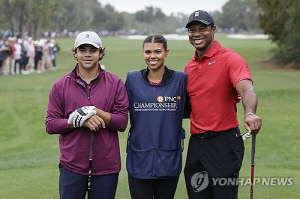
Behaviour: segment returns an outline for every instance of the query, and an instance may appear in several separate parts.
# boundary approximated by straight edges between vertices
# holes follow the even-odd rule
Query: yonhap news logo
[[[270,186],[292,186],[293,184],[293,178],[289,177],[257,177],[253,179],[253,185]],[[251,184],[251,178],[246,178],[240,177],[242,178],[212,178],[213,187],[214,186],[250,186]]]
[[[193,188],[194,192],[199,192],[203,190],[208,186],[209,182],[208,175],[206,171],[202,171],[202,172],[195,173],[192,177],[191,180],[191,184]]]
[[[233,178],[211,178],[210,177],[211,181],[209,179],[208,174],[206,171],[202,171],[194,174],[191,179],[191,185],[193,188],[194,192],[199,192],[205,189],[206,189],[209,184],[209,182],[214,186],[250,186],[251,184],[251,180],[249,177]],[[255,177],[253,181],[253,185],[268,186],[292,186],[293,184],[294,179],[290,177]]]

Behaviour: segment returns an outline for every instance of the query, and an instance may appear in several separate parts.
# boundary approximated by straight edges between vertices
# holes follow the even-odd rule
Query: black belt
[[[207,132],[201,133],[192,134],[193,137],[204,138],[209,138],[219,136],[217,135],[222,134],[222,132],[218,132],[208,131]]]
[[[223,131],[218,132],[214,131],[207,131],[203,133],[196,133],[191,135],[191,136],[201,138],[210,138],[215,137],[225,132],[236,132],[231,130],[235,130],[238,128],[234,128],[232,129],[231,129]]]

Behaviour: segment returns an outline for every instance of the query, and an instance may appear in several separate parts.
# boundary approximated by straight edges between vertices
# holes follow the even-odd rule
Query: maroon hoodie
[[[78,65],[73,71],[55,82],[50,92],[48,108],[45,122],[47,134],[60,134],[59,140],[60,154],[60,163],[67,169],[79,174],[88,175],[90,139],[91,131],[85,127],[70,129],[67,123],[68,117],[74,110],[83,106],[89,106],[93,105],[97,108],[110,113],[110,122],[105,129],[101,128],[99,132],[95,132],[94,143],[94,151],[92,175],[99,175],[115,173],[119,172],[121,167],[119,142],[118,137],[118,131],[125,131],[128,120],[128,96],[124,84],[121,79],[114,75],[101,69],[99,64],[99,71],[97,77],[88,85],[82,80],[79,74]]]

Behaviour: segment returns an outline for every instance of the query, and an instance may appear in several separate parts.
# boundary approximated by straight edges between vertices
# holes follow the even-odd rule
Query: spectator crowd
[[[31,36],[26,39],[24,39],[13,37],[9,37],[4,40],[0,40],[0,75],[17,75],[35,73],[40,73],[45,72],[51,70],[56,70],[56,55],[58,48],[53,39],[50,40],[48,39],[33,40]]]

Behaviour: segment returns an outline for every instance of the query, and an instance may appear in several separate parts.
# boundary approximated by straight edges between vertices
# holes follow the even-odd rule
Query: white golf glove
[[[246,140],[246,139],[251,137],[251,133],[250,132],[246,132],[248,133],[244,133],[242,136],[242,139],[245,140]]]
[[[96,110],[95,106],[85,106],[77,109],[72,113],[71,113],[68,119],[68,124],[74,123],[73,124],[74,128],[82,127],[84,122],[92,116],[96,114]]]

